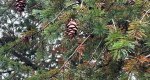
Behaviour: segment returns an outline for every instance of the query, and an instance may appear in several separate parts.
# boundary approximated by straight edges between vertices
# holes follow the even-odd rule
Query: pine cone
[[[66,35],[67,35],[71,38],[75,37],[75,36],[77,33],[77,22],[76,24],[75,20],[71,19],[67,25],[66,28],[66,32],[65,30]]]
[[[26,0],[16,0],[16,2],[15,7],[16,11],[21,12],[23,12],[26,5]]]

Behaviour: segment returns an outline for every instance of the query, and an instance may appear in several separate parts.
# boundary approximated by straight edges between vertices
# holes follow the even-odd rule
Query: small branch
[[[102,54],[105,52],[106,49],[106,45],[101,52],[101,53],[97,58],[96,61],[97,59],[96,63],[99,61],[97,60],[100,59],[101,55]],[[101,67],[106,66],[107,66],[107,64],[105,65],[102,66],[101,64]],[[96,64],[93,66],[93,69],[96,65]],[[109,63],[109,62],[108,61],[108,63]]]
[[[30,37],[35,35],[39,33],[45,29],[46,28],[47,28],[50,23],[54,23],[57,19],[62,13],[64,10],[72,6],[77,4],[78,3],[74,3],[62,9],[55,18],[45,25],[45,27],[38,31],[29,36]],[[18,43],[22,41],[21,38],[20,40],[16,42],[13,46],[10,47],[7,51],[11,50],[13,48],[18,45]],[[7,52],[2,52],[5,53]],[[17,19],[18,19],[18,18],[17,17]]]
[[[146,56],[147,58],[150,57],[150,54]]]
[[[141,24],[142,22],[142,21],[148,13],[150,10],[149,8],[149,11],[148,9],[142,17],[140,21]]]
[[[58,14],[51,22],[55,22],[60,15],[61,15],[64,10],[68,8],[73,6],[74,5],[79,4],[77,3],[73,3],[69,5],[61,10]]]
[[[80,6],[81,9],[83,6],[83,4],[84,0],[82,0]]]
[[[69,56],[62,66],[60,67],[58,72],[48,78],[51,78],[57,75],[58,73],[59,75],[59,73],[63,68],[64,70],[64,66],[70,61],[68,60],[72,60],[71,59],[75,54],[77,50],[79,47],[80,46],[84,44],[88,39],[90,36],[89,34],[89,36],[85,38],[85,39],[81,44],[77,46],[73,53]],[[92,31],[92,33],[93,33],[93,32]]]
[[[114,28],[116,32],[116,27],[114,19],[112,19],[112,20],[114,27]]]
[[[93,58],[93,56],[96,52],[100,45],[102,41],[103,40],[101,40],[96,48],[95,47],[93,54],[92,52],[92,56],[90,60],[89,60],[90,62]]]
[[[60,70],[63,69],[63,68],[69,61],[72,57],[74,55],[75,55],[76,52],[79,47],[85,43],[90,36],[89,34],[88,38],[87,36],[84,41],[79,45],[77,47],[74,51],[68,58],[61,67]],[[93,32],[92,31],[92,33],[93,33]]]
[[[56,17],[45,25],[40,31],[36,32],[35,33],[30,36],[32,36],[43,31],[43,29],[44,31],[46,27],[47,28],[49,24],[54,23],[62,13],[64,10],[72,6],[77,4],[78,3],[74,3],[62,9],[58,14],[57,16],[56,14]]]

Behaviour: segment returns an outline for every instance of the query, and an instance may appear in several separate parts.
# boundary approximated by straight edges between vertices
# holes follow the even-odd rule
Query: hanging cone
[[[75,20],[71,19],[67,25],[66,28],[66,32],[65,30],[66,35],[67,35],[71,38],[75,37],[75,36],[77,33],[77,22],[76,24]]]
[[[16,11],[21,13],[22,12],[23,12],[26,5],[26,0],[16,0],[15,7]]]

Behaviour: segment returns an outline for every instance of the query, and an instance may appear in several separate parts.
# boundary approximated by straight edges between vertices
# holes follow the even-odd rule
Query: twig
[[[90,36],[89,34],[88,38],[87,36],[84,41],[78,46],[77,47],[74,51],[68,58],[61,67],[60,70],[63,69],[63,68],[69,61],[71,59],[73,55],[75,55],[76,52],[79,47],[85,43]],[[93,32],[92,31],[92,33],[93,33]]]
[[[142,22],[142,21],[146,15],[147,15],[150,10],[149,8],[149,11],[148,9],[142,17],[140,21],[141,24]]]
[[[147,58],[150,57],[150,54],[146,56]]]
[[[105,51],[106,47],[106,45],[101,52],[101,54],[97,57],[96,61],[97,59],[95,66],[94,64],[93,69],[96,65],[98,61],[98,60]],[[100,67],[106,66],[107,65],[104,65]]]
[[[57,19],[62,13],[64,10],[78,3],[74,3],[62,9],[58,14],[57,16],[56,14],[56,17],[45,25],[44,28],[41,29],[41,30],[33,34],[32,36],[46,29],[45,28],[47,28],[50,23],[54,23]]]
[[[114,19],[112,19],[112,20],[114,27],[114,28],[116,32],[116,27]]]
[[[82,0],[80,6],[81,9],[83,6],[83,4],[84,0]]]
[[[67,59],[61,67],[60,67],[58,72],[48,78],[51,78],[55,76],[60,73],[63,68],[64,70],[64,66],[69,62],[69,59],[70,61],[73,56],[73,54],[74,56],[76,52],[79,47],[80,46],[84,44],[88,39],[90,36],[89,34],[89,36],[85,38],[83,42],[79,45],[78,45],[74,51]],[[92,33],[93,33],[93,32],[92,31]]]
[[[90,62],[93,58],[93,56],[96,52],[100,45],[102,41],[102,39],[94,50],[94,53],[93,51],[92,56],[90,60],[89,60]]]

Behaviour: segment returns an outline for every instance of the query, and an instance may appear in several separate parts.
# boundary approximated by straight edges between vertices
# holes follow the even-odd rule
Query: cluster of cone
[[[75,37],[75,36],[77,33],[77,24],[75,20],[71,19],[70,20],[66,27],[66,32],[65,30],[66,35],[67,35],[71,38]]]
[[[23,12],[25,8],[26,4],[26,0],[16,0],[15,7],[16,11],[19,12]]]

